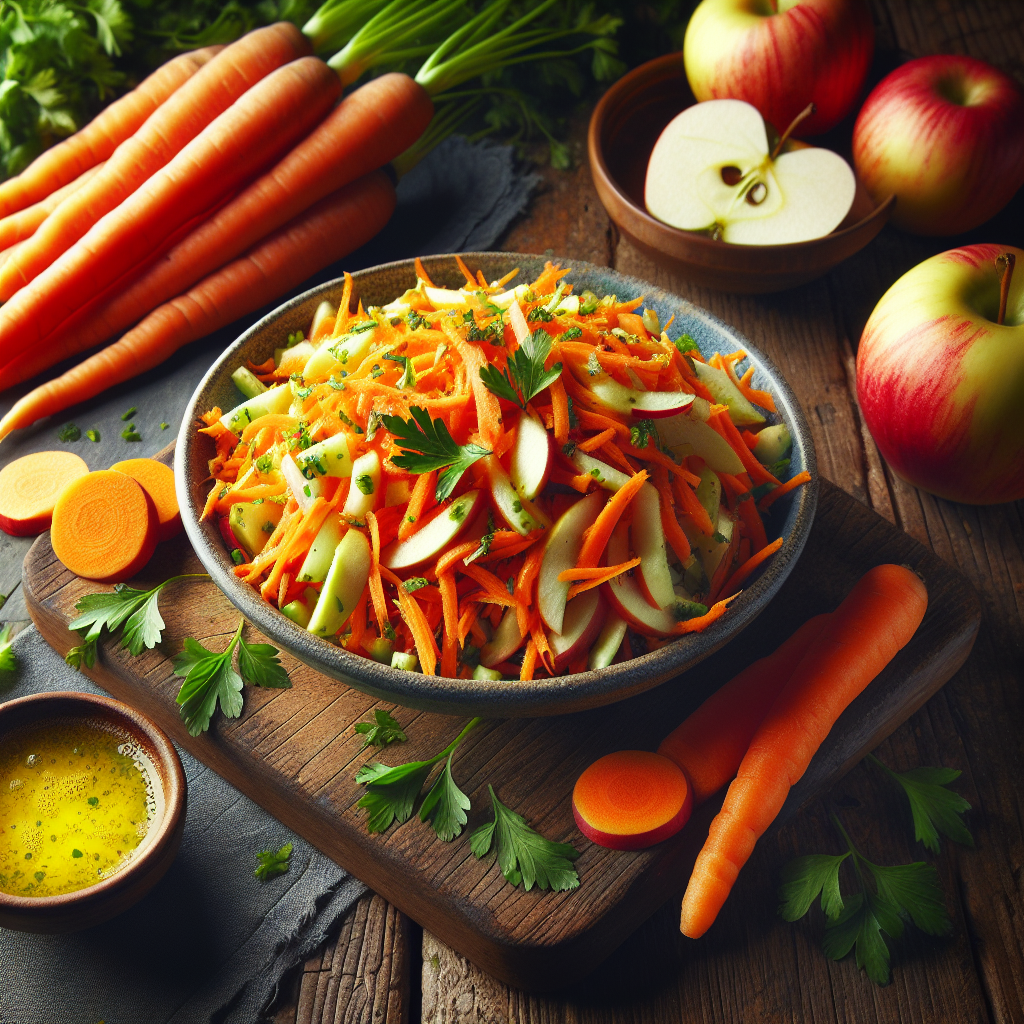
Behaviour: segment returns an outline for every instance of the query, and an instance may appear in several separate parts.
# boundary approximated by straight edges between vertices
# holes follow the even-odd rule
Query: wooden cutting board
[[[464,835],[445,845],[417,817],[381,835],[368,835],[353,776],[360,765],[379,756],[365,753],[352,727],[381,704],[282,655],[294,688],[269,691],[246,687],[244,714],[231,722],[217,714],[207,735],[189,737],[174,702],[181,680],[173,675],[171,661],[187,636],[223,650],[238,624],[238,612],[209,580],[183,581],[166,588],[159,603],[167,627],[158,647],[135,658],[107,641],[90,676],[113,695],[153,718],[181,745],[445,942],[494,975],[517,988],[539,990],[563,985],[587,974],[666,900],[679,898],[720,799],[704,804],[678,836],[646,852],[616,852],[591,845],[576,829],[570,809],[574,780],[592,760],[618,748],[655,748],[663,735],[740,668],[773,649],[807,617],[835,607],[865,570],[884,561],[909,564],[928,585],[930,608],[914,639],[839,720],[784,807],[779,823],[824,791],[926,701],[965,662],[981,620],[978,600],[966,578],[847,494],[823,480],[817,519],[799,562],[773,602],[739,639],[683,676],[628,701],[569,716],[489,721],[467,736],[455,758],[452,772],[473,803]],[[490,818],[488,784],[544,836],[576,846],[581,886],[571,893],[525,892],[506,883],[496,864],[471,855],[468,832]],[[24,592],[31,615],[42,635],[61,655],[79,639],[66,628],[82,595],[101,589],[63,569],[44,534],[36,541],[24,563]],[[451,741],[464,722],[460,719],[398,708],[409,742],[389,747],[378,759],[392,764],[429,757]],[[183,535],[161,546],[137,584],[154,585],[169,576],[203,568]],[[253,640],[265,639],[249,626]]]

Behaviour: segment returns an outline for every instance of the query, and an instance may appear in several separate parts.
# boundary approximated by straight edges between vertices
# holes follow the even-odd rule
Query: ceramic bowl
[[[0,746],[8,733],[25,726],[72,721],[93,723],[136,746],[140,762],[151,779],[155,808],[148,832],[125,866],[114,874],[89,887],[58,896],[33,898],[13,896],[0,891],[0,927],[36,933],[61,933],[87,928],[111,919],[139,901],[166,873],[180,846],[185,821],[186,783],[179,757],[167,736],[153,723],[127,705],[107,697],[77,692],[44,692],[0,703]]]
[[[641,251],[666,270],[696,284],[734,293],[768,293],[794,287],[824,274],[869,243],[888,221],[895,199],[891,197],[877,207],[859,181],[853,207],[844,222],[828,236],[804,242],[770,246],[735,245],[672,227],[650,215],[644,205],[644,187],[647,165],[655,143],[668,122],[695,101],[686,79],[681,54],[669,54],[641,65],[614,83],[597,104],[589,125],[588,150],[591,172],[600,199],[617,228]]]
[[[242,400],[229,375],[247,360],[263,363],[292,331],[307,331],[316,307],[324,298],[338,303],[343,289],[341,280],[321,285],[288,302],[256,324],[227,349],[196,390],[187,409],[177,443],[175,466],[178,498],[186,531],[202,563],[233,604],[268,637],[306,664],[363,692],[405,706],[452,714],[497,717],[545,715],[579,710],[618,701],[676,677],[741,633],[772,598],[795,563],[810,530],[817,497],[817,482],[780,499],[768,525],[770,539],[783,535],[784,546],[732,604],[727,614],[707,629],[628,662],[570,676],[527,682],[498,682],[434,677],[397,670],[343,650],[305,631],[261,599],[257,590],[238,581],[214,520],[199,521],[208,489],[208,461],[215,453],[210,438],[195,431],[198,417],[216,405],[227,410]],[[688,332],[706,354],[746,349],[755,367],[754,387],[769,389],[794,438],[793,473],[807,469],[817,478],[811,436],[796,398],[775,367],[734,330],[696,306],[654,286],[590,264],[551,257],[572,271],[569,278],[577,292],[587,289],[624,298],[645,295],[645,305],[656,310],[663,324],[674,314],[673,334]],[[412,261],[404,261],[354,273],[354,289],[365,305],[383,304],[416,284]],[[519,280],[532,281],[544,267],[544,257],[507,253],[470,253],[462,256],[474,272],[479,268],[490,281],[520,267]],[[451,255],[424,258],[424,268],[437,285],[459,287],[464,281]]]

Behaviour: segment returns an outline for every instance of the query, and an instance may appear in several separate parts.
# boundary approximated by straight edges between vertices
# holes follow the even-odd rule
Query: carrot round
[[[823,613],[807,621],[772,653],[751,664],[714,693],[661,742],[657,752],[670,758],[685,772],[692,786],[694,804],[699,805],[724,786],[734,777],[759,725],[813,640],[824,626],[828,616]]]
[[[684,773],[671,759],[650,751],[626,750],[608,754],[594,762],[579,776],[573,791],[573,813],[578,826],[585,836],[596,844],[614,849],[629,850],[641,849],[662,841],[679,831],[689,818],[692,805],[692,790]]]
[[[71,481],[89,472],[88,466],[78,455],[64,451],[49,451],[27,455],[13,461],[0,471],[0,528],[7,534],[17,536],[32,536],[43,532],[49,528],[55,504],[63,488]]]
[[[55,553],[65,567],[77,576],[98,582],[115,583],[129,579],[143,568],[153,554],[157,541],[157,517],[152,501],[136,481],[121,472],[102,470],[86,474],[74,480],[63,489],[54,507],[50,538]]]
[[[680,929],[687,937],[698,938],[711,926],[756,842],[778,815],[792,786],[801,778],[809,763],[838,717],[909,641],[924,618],[928,594],[922,581],[909,569],[885,563],[868,571],[834,612],[802,658],[755,733],[695,864],[682,904]]]
[[[96,294],[134,271],[157,252],[173,233],[220,202],[249,176],[273,161],[326,115],[341,88],[336,74],[318,58],[304,57],[268,75],[198,135],[173,160],[91,228],[89,232],[0,309],[0,340],[6,353],[19,354],[38,342]],[[20,251],[0,269],[1,277],[20,255]],[[88,185],[67,200],[73,201]]]
[[[175,245],[133,283],[116,288],[85,305],[51,335],[46,347],[53,357],[43,366],[47,353],[34,353],[24,368],[9,367],[11,380],[26,379],[55,363],[102,343],[140,320],[162,302],[173,298],[327,195],[393,159],[417,139],[429,123],[433,109],[428,94],[408,76],[396,72],[375,78],[345,98],[314,131],[273,167]]]
[[[44,152],[19,174],[0,185],[0,216],[5,216],[39,202],[109,157],[120,144],[134,135],[151,114],[224,47],[216,45],[182,54],[166,62],[130,92],[108,106],[78,132]]]
[[[111,154],[102,172],[62,204],[62,211],[34,235],[33,242],[0,269],[0,299],[5,301],[44,270],[107,213],[117,207],[259,81],[296,58],[311,51],[308,43],[293,24],[279,23],[250,33],[213,57],[160,105],[130,137]]]
[[[162,542],[178,534],[183,528],[175,489],[174,474],[171,468],[163,463],[149,458],[138,458],[116,462],[110,469],[126,474],[137,482],[152,500],[157,514],[158,541]]]
[[[393,184],[383,171],[376,171],[326,198],[239,258],[201,281],[186,293],[160,306],[117,342],[95,354],[60,377],[42,385],[20,399],[0,421],[0,439],[46,415],[52,415],[158,365],[184,345],[229,324],[292,289],[320,269],[366,243],[386,224],[396,202]]]

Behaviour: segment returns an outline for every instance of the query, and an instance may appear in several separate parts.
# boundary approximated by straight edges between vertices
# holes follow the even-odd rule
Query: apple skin
[[[687,78],[697,101],[734,97],[752,104],[775,129],[782,133],[809,102],[815,102],[816,112],[800,123],[798,134],[803,137],[828,131],[851,111],[866,79],[873,52],[874,31],[870,13],[864,0],[777,0],[778,13],[772,14],[767,0],[704,0],[692,14],[685,36],[683,54]]]
[[[950,500],[970,504],[989,504],[1024,499],[1024,430],[1020,427],[1024,402],[1024,249],[983,243],[938,254],[908,271],[882,296],[863,330],[857,357],[857,394],[863,417],[882,455],[897,474],[921,489]],[[1018,267],[1011,284],[1004,325],[996,323],[1001,274],[994,261],[1005,252],[1014,253]]]
[[[897,200],[891,219],[894,225],[920,235],[949,235],[967,231],[987,221],[1007,204],[1024,182],[1024,94],[1009,76],[980,60],[965,56],[944,55],[925,57],[908,62],[883,79],[869,95],[858,116],[853,133],[853,155],[857,175],[877,203],[895,193]]]

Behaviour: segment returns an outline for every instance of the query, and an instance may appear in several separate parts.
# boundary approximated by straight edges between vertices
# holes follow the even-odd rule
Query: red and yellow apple
[[[725,98],[741,99],[753,105],[781,133],[808,104],[814,102],[817,111],[800,125],[800,135],[822,133],[835,125],[851,111],[865,81],[873,51],[873,23],[865,0],[703,0],[692,16],[685,35],[683,54],[686,76],[698,101]]]
[[[951,235],[974,228],[994,216],[1024,183],[1024,94],[1010,77],[982,61],[962,55],[940,55],[910,61],[883,79],[868,96],[857,118],[853,138],[853,155],[857,175],[877,202],[895,193],[897,199],[891,222],[911,232],[924,235]]]
[[[979,505],[1024,499],[1024,249],[985,243],[952,250],[932,257],[907,272],[881,298],[864,328],[857,356],[857,394],[863,417],[883,457],[897,474],[921,489],[954,501]],[[998,323],[1003,269],[996,261],[1007,252],[1014,256],[1019,267],[1010,283],[1003,322]]]

